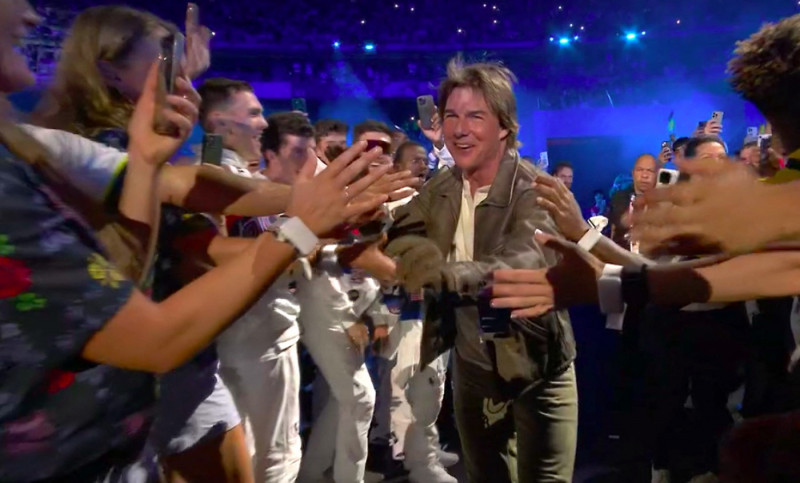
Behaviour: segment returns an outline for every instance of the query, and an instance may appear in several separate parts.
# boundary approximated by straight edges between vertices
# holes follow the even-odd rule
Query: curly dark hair
[[[734,52],[735,56],[728,64],[731,85],[742,97],[752,103],[765,115],[777,115],[794,118],[800,117],[800,96],[796,87],[800,81],[800,15],[794,15],[778,22],[766,24],[757,32],[745,40],[738,42]]]

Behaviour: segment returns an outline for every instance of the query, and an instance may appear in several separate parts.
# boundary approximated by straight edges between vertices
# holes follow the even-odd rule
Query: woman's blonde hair
[[[110,128],[126,129],[134,107],[134,102],[115,89],[107,85],[98,66],[98,62],[124,63],[139,41],[162,29],[173,32],[177,30],[175,26],[150,13],[124,6],[99,6],[85,10],[77,16],[63,44],[61,54],[54,81],[33,117],[35,123],[48,127],[72,132],[89,137],[96,135],[98,131]]]

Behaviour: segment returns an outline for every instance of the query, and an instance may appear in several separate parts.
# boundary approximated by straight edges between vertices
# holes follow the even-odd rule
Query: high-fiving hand
[[[603,263],[593,256],[573,243],[537,231],[534,239],[539,243],[558,252],[563,256],[557,265],[549,268],[532,270],[512,269],[494,271],[493,275],[492,298],[492,306],[496,308],[511,308],[513,318],[536,318],[554,309],[568,308],[570,306],[597,302],[597,281],[602,273]]]
[[[309,157],[293,184],[291,197],[287,209],[287,215],[300,217],[309,229],[319,236],[328,237],[338,227],[375,210],[389,198],[386,194],[371,194],[366,191],[389,170],[388,166],[366,172],[370,164],[382,153],[378,147],[365,154],[366,142],[358,142],[333,161],[318,175],[314,176],[317,165],[316,158]]]
[[[590,226],[583,218],[580,207],[573,195],[560,180],[552,176],[541,174],[535,179],[531,186],[540,194],[536,201],[548,211],[553,218],[559,230],[568,240],[577,241],[589,230]]]
[[[712,253],[742,253],[752,251],[778,239],[780,224],[767,222],[776,205],[774,198],[777,188],[758,181],[742,163],[721,163],[714,159],[697,159],[681,164],[680,169],[691,176],[690,181],[650,191],[634,201],[637,208],[632,219],[632,239],[640,242],[643,253],[693,255]]]

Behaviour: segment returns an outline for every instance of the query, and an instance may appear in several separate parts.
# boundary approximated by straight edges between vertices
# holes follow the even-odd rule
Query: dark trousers
[[[666,469],[688,477],[718,471],[718,450],[722,437],[732,426],[733,421],[727,407],[728,396],[741,384],[749,326],[747,316],[742,305],[736,304],[721,309],[703,312],[690,312],[660,308],[648,310],[642,329],[646,336],[644,343],[651,357],[649,382],[652,413],[651,419],[653,464],[655,469]],[[691,397],[692,410],[684,408],[687,397]]]
[[[463,360],[456,354],[454,358],[454,406],[468,480],[473,483],[534,482],[572,482],[577,440],[578,404],[574,369],[571,365],[566,371],[513,399],[508,399],[501,387],[502,383],[494,373]]]

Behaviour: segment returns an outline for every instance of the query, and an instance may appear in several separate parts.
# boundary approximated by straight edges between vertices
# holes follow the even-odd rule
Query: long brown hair
[[[54,81],[34,114],[34,122],[47,127],[64,130],[92,138],[99,130],[113,128],[126,129],[134,108],[134,102],[112,87],[107,85],[98,66],[98,62],[120,63],[125,61],[140,40],[149,36],[161,29],[176,31],[175,26],[148,12],[122,6],[99,6],[85,10],[77,16],[64,42]]]

